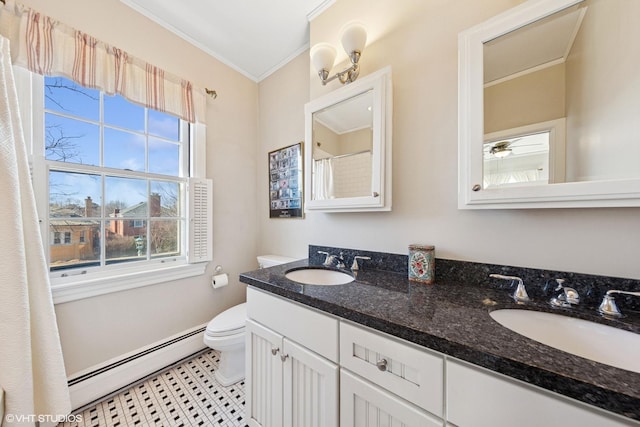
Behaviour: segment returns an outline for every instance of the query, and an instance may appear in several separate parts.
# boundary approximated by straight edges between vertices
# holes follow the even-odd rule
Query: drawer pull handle
[[[380,359],[376,364],[377,368],[381,371],[386,371],[387,369],[387,363],[388,363],[386,359]]]
[[[274,356],[278,353],[279,349],[280,348],[272,348],[271,351],[272,355]]]
[[[285,362],[286,360],[289,356],[285,354],[281,354],[281,356],[280,357],[282,362]]]

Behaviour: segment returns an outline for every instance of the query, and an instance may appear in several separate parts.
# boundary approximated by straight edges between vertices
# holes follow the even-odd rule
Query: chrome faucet
[[[339,255],[331,255],[327,254],[327,256],[323,264],[323,265],[327,267],[332,266],[335,261],[335,266],[340,269],[345,268],[347,267],[343,258],[343,254],[341,251]]]
[[[598,309],[599,313],[605,316],[614,317],[623,317],[615,302],[615,298],[611,295],[616,294],[623,294],[636,296],[640,296],[640,292],[633,292],[618,290],[608,290],[605,295]]]
[[[356,271],[360,269],[360,268],[357,261],[358,259],[365,260],[371,260],[371,257],[365,256],[355,256],[352,263],[351,268],[352,271]]]
[[[556,279],[558,286],[553,290],[558,291],[563,291],[559,295],[550,299],[549,303],[554,307],[570,308],[574,305],[579,305],[580,299],[578,292],[573,288],[564,286],[565,279]]]
[[[511,295],[514,300],[519,303],[522,303],[530,301],[530,299],[528,295],[522,279],[518,277],[514,276],[508,276],[497,274],[490,274],[489,277],[512,281],[512,283],[517,282],[517,287],[513,295]]]

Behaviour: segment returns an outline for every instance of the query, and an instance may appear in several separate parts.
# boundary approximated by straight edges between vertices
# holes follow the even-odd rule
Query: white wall
[[[463,211],[457,209],[457,36],[459,32],[519,3],[512,0],[340,0],[311,23],[311,45],[324,40],[339,47],[338,31],[345,22],[356,18],[365,24],[371,37],[361,59],[363,76],[387,65],[392,65],[394,97],[393,168],[393,211],[386,213],[346,213],[338,214],[308,213],[304,220],[268,220],[266,159],[259,164],[258,185],[259,251],[305,257],[308,244],[328,245],[407,254],[410,243],[435,244],[438,257],[444,258],[627,277],[640,279],[640,263],[636,262],[640,249],[640,212],[637,208],[618,209],[501,210]],[[301,140],[304,134],[302,111],[305,102],[339,86],[336,81],[323,88],[309,64],[308,54],[304,54],[260,84],[260,152]]]
[[[52,1],[42,0],[23,0],[24,4],[111,44],[170,72],[190,80],[198,87],[208,87],[217,90],[218,99],[208,101],[207,160],[207,176],[214,181],[214,260],[209,266],[206,276],[171,282],[57,305],[56,310],[67,374],[72,375],[77,372],[209,321],[216,313],[245,299],[245,286],[238,281],[238,273],[256,268],[256,162],[258,85],[130,9],[118,0],[89,1],[77,0]],[[216,264],[222,265],[232,280],[229,286],[215,291],[208,285]]]

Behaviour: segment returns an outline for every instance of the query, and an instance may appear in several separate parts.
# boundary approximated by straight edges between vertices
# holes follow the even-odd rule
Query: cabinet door
[[[245,387],[246,403],[245,407],[247,423],[252,427],[279,427],[283,426],[282,409],[282,385],[283,363],[281,359],[283,337],[258,323],[248,320],[246,326],[246,374]]]
[[[285,360],[283,378],[283,397],[284,427],[334,427],[338,425],[338,365],[285,338],[284,340],[283,353]]]
[[[447,420],[461,427],[514,427],[617,427],[639,425],[629,420],[625,420],[620,417],[569,399],[554,393],[535,388],[525,383],[467,365],[449,360],[447,364],[447,403],[448,411]]]
[[[342,426],[367,427],[442,427],[443,421],[430,415],[423,410],[341,368],[340,385],[340,422]]]

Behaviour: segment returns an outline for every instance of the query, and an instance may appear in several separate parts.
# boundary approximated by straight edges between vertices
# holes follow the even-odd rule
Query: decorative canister
[[[435,280],[435,247],[430,245],[425,245],[413,244],[409,246],[408,269],[408,278],[409,280],[426,284],[432,284]]]

